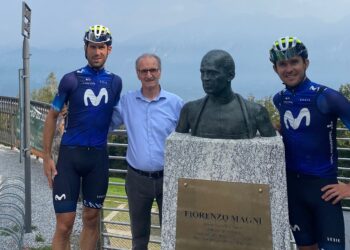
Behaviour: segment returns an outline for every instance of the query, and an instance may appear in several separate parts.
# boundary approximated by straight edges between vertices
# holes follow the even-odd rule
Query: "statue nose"
[[[203,72],[201,78],[202,76],[203,81],[204,80],[210,79],[210,75],[207,73]]]

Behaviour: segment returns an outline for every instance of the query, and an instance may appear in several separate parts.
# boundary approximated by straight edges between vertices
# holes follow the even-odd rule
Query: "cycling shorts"
[[[61,146],[60,149],[56,167],[58,174],[54,177],[53,184],[53,201],[55,213],[76,212],[77,202],[79,197],[80,187],[82,187],[83,204],[87,207],[98,209],[102,208],[108,186],[108,154],[106,148],[83,147],[67,146]]]
[[[344,221],[341,204],[340,202],[335,205],[332,204],[332,200],[327,202],[320,197],[324,194],[320,189],[326,185],[338,183],[336,178],[322,178],[315,176],[298,174],[298,173],[288,171],[287,176],[288,203],[289,209],[289,218],[292,232],[298,246],[307,246],[317,244],[320,249],[345,250]]]

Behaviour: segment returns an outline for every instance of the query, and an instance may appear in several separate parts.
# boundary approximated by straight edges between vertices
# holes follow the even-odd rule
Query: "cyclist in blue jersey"
[[[53,202],[56,215],[56,230],[53,238],[52,249],[70,249],[70,236],[75,219],[78,196],[82,185],[83,203],[83,226],[80,238],[80,249],[95,249],[99,234],[99,212],[105,198],[108,186],[108,167],[107,136],[113,108],[119,101],[122,85],[122,81],[120,77],[104,69],[105,63],[112,49],[112,37],[108,28],[101,25],[94,25],[87,30],[84,37],[85,47],[85,56],[89,65],[62,76],[57,92],[46,118],[43,137],[44,153],[44,172],[47,177],[49,185],[53,190]],[[52,141],[56,126],[57,117],[66,103],[68,107],[68,114],[65,121],[65,128],[60,145],[59,154],[56,166],[51,156]]]
[[[287,181],[289,216],[290,224],[294,237],[299,249],[306,250],[322,249],[327,250],[345,250],[344,227],[344,222],[340,200],[350,195],[350,185],[337,182],[337,152],[336,135],[337,119],[340,118],[347,128],[350,128],[350,103],[343,95],[332,89],[307,79],[306,73],[309,63],[307,49],[301,41],[294,37],[283,37],[275,42],[270,50],[270,60],[273,64],[273,68],[283,82],[285,88],[274,96],[273,101],[279,112],[280,116],[281,133],[285,147],[287,175]]]

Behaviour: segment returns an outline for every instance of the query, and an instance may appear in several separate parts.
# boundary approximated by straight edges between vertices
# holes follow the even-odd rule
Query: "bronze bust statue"
[[[177,127],[175,132],[186,133],[191,132],[191,135],[201,137],[209,138],[232,139],[247,139],[255,137],[258,131],[262,137],[271,137],[277,135],[272,125],[267,110],[262,105],[246,100],[238,94],[233,92],[231,88],[231,82],[235,75],[235,65],[233,59],[230,54],[222,50],[211,50],[202,58],[200,71],[203,88],[207,95],[200,99],[186,103],[182,109]]]

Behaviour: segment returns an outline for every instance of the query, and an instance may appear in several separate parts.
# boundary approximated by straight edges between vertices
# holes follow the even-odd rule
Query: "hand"
[[[52,189],[54,175],[55,176],[57,175],[57,171],[53,160],[51,157],[44,157],[44,163],[43,161],[44,168],[44,172],[48,180],[48,184],[51,189]]]
[[[342,200],[342,199],[346,197],[350,197],[350,184],[347,184],[340,182],[337,184],[332,184],[324,186],[321,190],[321,191],[325,193],[321,196],[322,199],[326,201],[331,201],[329,200],[334,199],[331,204],[335,204]]]
[[[280,134],[281,130],[281,124],[279,122],[276,122],[272,123],[272,124],[275,130],[279,132]]]

